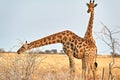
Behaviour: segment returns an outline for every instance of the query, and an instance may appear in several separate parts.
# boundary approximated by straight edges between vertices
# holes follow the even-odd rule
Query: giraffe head
[[[87,4],[88,8],[87,12],[90,13],[91,11],[91,14],[94,10],[94,7],[98,6],[97,5],[97,3],[96,5],[94,0],[92,1],[90,0],[89,4],[88,2]]]
[[[19,54],[24,52],[29,49],[28,48],[29,43],[28,45],[26,40],[26,43],[22,45],[23,46],[19,49],[18,49],[17,53]]]

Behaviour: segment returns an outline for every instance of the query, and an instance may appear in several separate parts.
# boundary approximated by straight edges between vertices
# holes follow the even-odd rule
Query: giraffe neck
[[[94,17],[94,12],[91,12],[91,15],[89,21],[88,27],[86,32],[84,38],[88,38],[86,39],[90,38],[93,39],[92,32],[93,25]]]
[[[39,47],[52,44],[58,43],[62,43],[63,45],[66,41],[70,41],[76,38],[77,37],[79,37],[72,32],[67,30],[62,32],[61,32],[48,36],[38,40],[32,42],[28,44],[28,50],[30,50],[30,49]]]

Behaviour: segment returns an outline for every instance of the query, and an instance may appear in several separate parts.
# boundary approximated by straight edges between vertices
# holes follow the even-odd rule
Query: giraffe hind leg
[[[91,64],[91,68],[93,76],[93,80],[96,80],[96,69],[98,64],[96,63],[98,62],[94,62]]]

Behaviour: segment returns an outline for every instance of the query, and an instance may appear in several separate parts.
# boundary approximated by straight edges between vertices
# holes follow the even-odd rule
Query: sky
[[[2,48],[6,51],[11,51],[9,50],[16,51],[22,44],[22,43],[26,41],[31,42],[54,33],[59,32],[65,30],[70,30],[82,37],[83,37],[86,31],[90,15],[90,14],[87,13],[87,8],[86,3],[90,2],[88,1],[90,0],[0,0],[0,48]],[[116,1],[110,0],[98,0],[94,1],[99,5],[95,8],[95,15],[93,31],[93,35],[96,41],[96,42],[98,49],[98,53],[103,54],[107,54],[111,51],[106,52],[102,52],[108,50],[108,47],[100,40],[95,36],[94,32],[98,32],[102,29],[103,25],[101,25],[101,22],[108,26],[109,29],[116,29],[116,25],[120,27],[120,4],[119,6],[120,0],[114,0]],[[62,49],[62,45],[60,44],[53,44],[55,45],[44,46],[46,47],[41,47],[40,50],[47,50],[56,49],[60,50]]]

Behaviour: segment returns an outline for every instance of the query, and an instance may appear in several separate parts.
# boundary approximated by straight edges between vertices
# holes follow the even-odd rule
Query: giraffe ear
[[[98,5],[96,4],[93,6],[96,7]]]
[[[89,4],[87,3],[86,4],[89,8]]]

